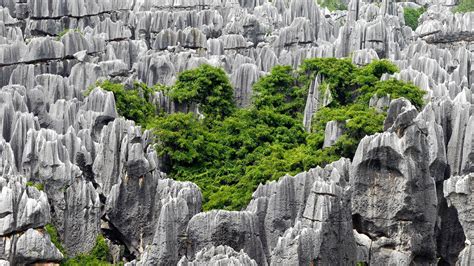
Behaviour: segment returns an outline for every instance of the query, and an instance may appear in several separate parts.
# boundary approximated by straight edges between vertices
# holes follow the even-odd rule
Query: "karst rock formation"
[[[115,261],[124,261],[131,265],[354,265],[359,262],[377,265],[474,265],[474,12],[452,13],[456,0],[417,0],[413,2],[354,0],[347,2],[348,10],[332,12],[311,0],[0,0],[0,265],[22,265],[38,263],[58,263],[65,257],[53,244],[44,227],[52,223],[57,229],[64,248],[69,256],[90,252],[99,233],[105,236]],[[258,186],[247,207],[240,211],[217,210],[202,212],[202,193],[196,184],[167,178],[149,132],[118,115],[113,94],[94,86],[98,80],[111,79],[128,85],[138,80],[150,85],[174,83],[178,73],[206,63],[223,68],[229,74],[237,104],[244,107],[251,103],[253,83],[277,65],[290,65],[296,68],[304,59],[313,57],[350,57],[356,65],[365,65],[375,59],[387,58],[402,70],[393,75],[396,79],[409,81],[426,91],[427,106],[418,111],[407,99],[371,98],[371,105],[388,110],[383,132],[362,139],[353,158],[343,158],[333,163]],[[331,96],[319,93],[320,80],[317,76],[310,87],[302,124],[309,129],[313,114],[331,101]],[[415,31],[404,24],[403,6],[427,7]],[[331,145],[342,133],[341,125],[333,121],[326,125],[324,145]],[[172,113],[179,108],[157,91],[153,101]],[[27,183],[41,183],[45,187],[39,190]]]

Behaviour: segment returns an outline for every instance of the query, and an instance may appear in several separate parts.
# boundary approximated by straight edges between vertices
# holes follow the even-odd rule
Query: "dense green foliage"
[[[40,183],[36,183],[31,181],[27,181],[29,182],[26,182],[26,186],[29,186],[34,187],[40,191],[43,191],[44,189],[44,184]]]
[[[115,103],[119,114],[130,120],[133,120],[140,124],[145,125],[150,118],[154,116],[156,110],[155,106],[151,102],[151,95],[154,91],[154,88],[150,88],[142,83],[135,83],[133,89],[126,89],[124,85],[107,80],[103,82],[95,85],[100,87],[104,90],[114,92]],[[94,87],[91,87],[86,94],[91,92]]]
[[[418,8],[414,8],[406,7],[404,9],[404,16],[405,24],[410,27],[415,31],[418,26],[418,20],[421,15],[426,11],[426,8],[422,7]],[[467,0],[470,1],[472,0]]]
[[[60,240],[59,235],[56,228],[53,224],[47,223],[44,228],[49,235],[51,239],[51,241],[60,252],[65,256],[66,256],[66,251],[62,245]]]
[[[77,266],[86,265],[103,266],[112,265],[107,261],[110,255],[109,248],[106,242],[104,237],[102,235],[98,235],[96,239],[95,245],[91,251],[87,254],[80,254],[75,257],[67,259],[61,265],[68,266]]]
[[[235,107],[233,100],[233,90],[225,72],[221,69],[208,65],[204,65],[195,69],[185,71],[180,74],[176,83],[169,91],[168,94],[171,98],[181,103],[194,103],[200,105],[200,109],[206,116],[210,116],[217,119],[226,117],[234,111]]]
[[[456,12],[465,13],[469,12],[473,12],[474,10],[474,1],[472,0],[460,0],[457,6],[458,7],[455,7],[453,11]]]
[[[367,107],[371,96],[390,94],[391,98],[405,97],[419,107],[423,104],[423,92],[412,85],[392,79],[381,81],[382,74],[391,74],[399,70],[396,66],[385,60],[376,61],[364,67],[356,67],[349,59],[317,58],[306,60],[297,71],[288,66],[277,66],[267,75],[254,84],[253,106],[243,109],[236,108],[233,99],[232,88],[224,72],[220,69],[206,65],[180,74],[176,84],[163,90],[166,94],[180,104],[196,104],[204,114],[204,118],[198,118],[194,113],[182,113],[135,116],[137,122],[152,130],[156,138],[156,149],[165,160],[166,170],[173,179],[195,182],[202,190],[205,210],[220,208],[233,210],[242,208],[249,202],[252,193],[258,184],[277,179],[286,174],[294,174],[319,165],[324,165],[338,159],[342,156],[352,158],[360,139],[367,135],[381,131],[385,115]],[[302,126],[303,112],[309,86],[318,73],[322,77],[323,84],[320,89],[330,89],[333,99],[329,105],[320,109],[314,116],[311,132],[306,132]],[[323,148],[325,125],[332,120],[342,121],[345,125],[345,132],[332,147]],[[120,113],[130,118],[128,109],[121,110],[117,104]],[[115,100],[119,103],[125,97],[117,96]],[[122,85],[107,84],[112,88]],[[130,105],[120,105],[129,109]]]
[[[318,4],[322,7],[326,7],[327,8],[331,11],[340,10],[347,10],[347,5],[341,2],[341,0],[317,0]]]

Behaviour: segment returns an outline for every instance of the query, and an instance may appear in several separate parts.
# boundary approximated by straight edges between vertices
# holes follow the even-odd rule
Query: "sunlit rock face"
[[[136,265],[350,265],[363,261],[372,265],[425,265],[439,263],[445,265],[474,265],[472,223],[474,155],[474,39],[474,12],[454,13],[450,10],[457,1],[342,1],[348,10],[329,11],[313,0],[28,0],[0,0],[0,265],[19,265],[60,262],[65,256],[53,243],[45,228],[47,224],[53,225],[68,256],[87,253],[94,247],[98,235],[104,235],[114,258]],[[202,194],[196,184],[168,179],[151,132],[118,115],[114,94],[96,86],[97,81],[108,79],[123,83],[128,88],[137,80],[151,86],[156,84],[173,85],[180,72],[206,64],[222,67],[231,81],[238,106],[244,108],[252,105],[253,84],[277,65],[289,65],[296,69],[305,59],[313,57],[349,57],[355,65],[364,66],[377,59],[389,59],[401,69],[398,73],[382,76],[411,82],[426,92],[424,108],[417,110],[408,100],[374,96],[369,105],[387,113],[383,132],[362,139],[355,156],[258,186],[247,207],[240,211],[202,211]],[[332,104],[333,97],[320,76],[315,76],[309,85],[301,126],[310,132],[313,115],[321,108]],[[182,106],[160,92],[156,92],[150,100],[167,113],[182,111],[199,113],[199,105]],[[346,121],[330,121],[325,128],[323,146],[330,147],[344,134]],[[427,8],[414,31],[405,24],[403,10],[405,6]]]

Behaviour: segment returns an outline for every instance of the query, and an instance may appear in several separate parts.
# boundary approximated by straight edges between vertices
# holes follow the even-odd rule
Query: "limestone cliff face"
[[[331,12],[311,0],[136,0],[0,0],[0,265],[13,265],[60,262],[63,257],[43,228],[50,222],[56,227],[68,256],[90,251],[98,234],[104,234],[116,251],[114,257],[127,259],[133,265],[351,265],[361,261],[376,265],[425,265],[439,262],[451,265],[474,265],[473,244],[474,98],[473,13],[451,13],[452,1],[347,1],[348,10]],[[305,59],[312,57],[350,57],[356,65],[365,65],[376,59],[387,58],[400,67],[400,72],[382,79],[394,78],[411,82],[427,92],[425,108],[417,111],[407,100],[373,97],[369,104],[379,110],[389,109],[383,132],[363,139],[354,158],[345,159],[259,186],[245,210],[201,212],[202,195],[196,184],[167,179],[149,133],[118,115],[113,94],[94,87],[97,80],[111,79],[130,86],[136,79],[148,84],[173,84],[178,73],[206,63],[223,68],[229,75],[239,107],[251,104],[252,85],[276,65],[289,65],[295,68]],[[302,126],[310,130],[312,117],[318,109],[332,102],[331,90],[319,90],[324,82],[317,75],[309,88]],[[179,106],[158,91],[151,101],[168,113],[184,110],[198,113],[198,106]],[[426,5],[428,11],[421,16],[416,31],[405,25],[402,7]],[[343,122],[331,121],[326,125],[324,146],[331,146],[345,130]],[[31,184],[43,184],[42,192]]]

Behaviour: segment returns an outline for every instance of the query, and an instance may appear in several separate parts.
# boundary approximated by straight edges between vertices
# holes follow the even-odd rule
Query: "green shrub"
[[[340,10],[347,10],[347,5],[343,3],[339,0],[317,0],[318,4],[322,7],[326,7],[327,8],[331,11]]]
[[[176,84],[172,86],[168,94],[172,99],[177,101],[180,103],[193,103],[200,104],[200,111],[204,113],[207,116],[214,118],[223,118],[231,114],[235,109],[233,90],[226,74],[222,69],[205,64],[191,70],[187,70],[181,73],[178,77]]]
[[[60,264],[66,266],[77,266],[88,265],[101,266],[105,266],[112,265],[107,261],[110,256],[110,251],[105,239],[102,235],[97,235],[95,246],[92,249],[88,254],[80,254],[72,258],[69,258]]]
[[[306,89],[317,74],[321,75],[325,84],[328,84],[332,94],[336,103],[344,105],[350,101],[350,95],[353,88],[352,84],[357,67],[352,63],[350,59],[324,58],[312,58],[304,61],[299,70],[300,84],[304,84]]]
[[[114,94],[115,102],[119,115],[134,121],[143,126],[146,126],[149,120],[155,116],[156,108],[151,102],[151,94],[153,93],[154,89],[148,87],[142,83],[135,83],[133,89],[126,89],[124,85],[119,83],[114,83],[106,79],[104,82],[96,84],[96,87],[100,87],[104,90],[113,92]],[[90,93],[94,87],[91,87],[86,94]]]
[[[416,107],[420,110],[423,106],[424,102],[423,98],[426,92],[420,89],[413,84],[398,80],[394,79],[390,79],[388,80],[376,82],[374,86],[364,86],[359,89],[357,93],[361,94],[359,103],[360,102],[363,104],[367,104],[372,96],[376,95],[380,97],[386,95],[390,95],[391,99],[403,97],[409,100]]]
[[[51,239],[51,241],[60,252],[65,256],[66,256],[66,251],[64,247],[62,246],[59,235],[56,228],[53,224],[47,223],[44,228],[49,235]]]
[[[472,0],[460,0],[458,4],[453,10],[455,12],[463,13],[472,12],[474,11],[474,1]]]
[[[414,8],[406,7],[404,9],[404,16],[405,24],[410,27],[415,31],[418,26],[418,20],[421,15],[426,11],[426,8],[422,7],[418,8]],[[466,1],[470,1],[472,0],[468,0]]]
[[[297,81],[295,75],[291,66],[276,66],[271,70],[270,74],[263,77],[256,82],[253,87],[255,93],[253,98],[254,104],[257,109],[268,107],[280,113],[287,114],[294,116],[301,113],[304,109],[305,103],[304,94],[306,93],[306,89],[297,86]]]
[[[34,187],[40,191],[43,191],[44,189],[44,184],[40,183],[36,183],[31,181],[27,181],[29,182],[26,182],[26,186]]]

